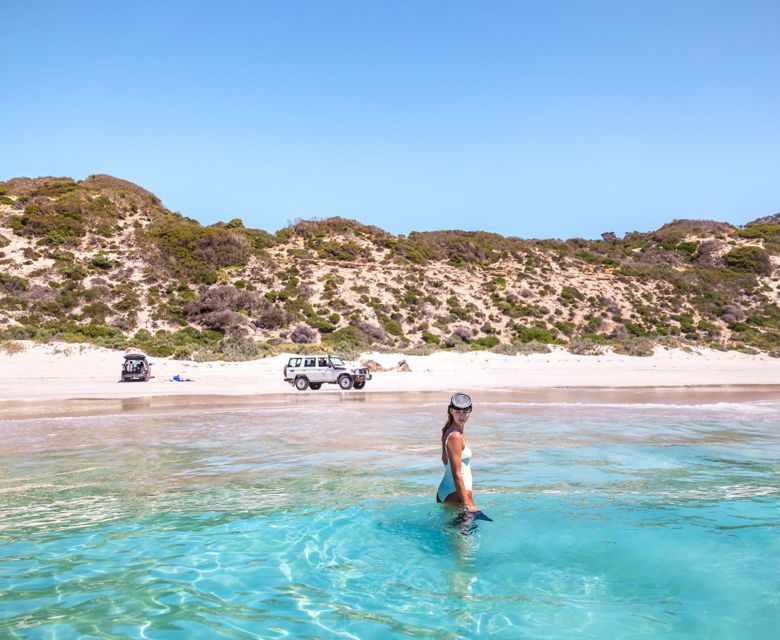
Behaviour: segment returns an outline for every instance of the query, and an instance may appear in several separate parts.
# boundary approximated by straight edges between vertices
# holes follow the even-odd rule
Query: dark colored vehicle
[[[124,363],[122,367],[121,377],[121,381],[148,381],[151,377],[151,363],[149,363],[145,355],[137,353],[124,354]]]

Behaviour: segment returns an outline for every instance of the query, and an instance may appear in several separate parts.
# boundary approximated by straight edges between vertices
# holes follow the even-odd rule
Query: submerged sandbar
[[[262,408],[329,407],[362,405],[368,410],[373,404],[378,412],[390,406],[402,412],[412,406],[446,403],[449,391],[366,391],[259,394],[252,395],[184,394],[112,398],[107,397],[48,399],[0,400],[0,419],[9,420],[129,414],[153,414],[231,411]],[[544,405],[704,405],[772,401],[780,398],[780,385],[724,385],[719,386],[661,387],[579,387],[521,388],[509,390],[470,390],[475,403],[525,406]]]

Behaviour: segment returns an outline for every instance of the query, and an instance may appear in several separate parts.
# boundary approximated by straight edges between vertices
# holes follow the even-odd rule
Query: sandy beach
[[[60,415],[93,412],[98,406],[134,410],[152,407],[173,408],[184,403],[201,405],[282,402],[320,402],[316,398],[374,399],[408,393],[434,397],[461,389],[477,395],[489,393],[530,402],[580,401],[636,402],[640,401],[671,402],[752,400],[776,397],[780,382],[780,360],[766,356],[708,350],[686,351],[657,348],[654,357],[632,357],[620,355],[575,356],[558,347],[548,354],[508,356],[487,352],[439,353],[425,356],[379,353],[362,354],[360,361],[372,360],[388,371],[376,371],[364,390],[341,392],[336,385],[327,385],[318,391],[298,392],[283,380],[282,369],[290,355],[284,354],[250,362],[193,362],[150,357],[154,377],[146,383],[118,383],[123,352],[89,346],[60,343],[42,344],[20,342],[24,350],[0,358],[0,416],[8,418],[26,414]],[[400,362],[405,360],[410,371],[393,370]],[[172,381],[175,375],[190,381]]]

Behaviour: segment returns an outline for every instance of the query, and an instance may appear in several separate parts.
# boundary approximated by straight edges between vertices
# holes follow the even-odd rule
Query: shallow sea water
[[[0,422],[0,638],[477,638],[775,638],[780,620],[780,402],[697,405],[600,405],[479,402],[466,430],[472,445],[475,501],[493,520],[453,526],[454,513],[433,501],[442,470],[438,446],[443,406],[340,402],[337,395],[313,405]]]

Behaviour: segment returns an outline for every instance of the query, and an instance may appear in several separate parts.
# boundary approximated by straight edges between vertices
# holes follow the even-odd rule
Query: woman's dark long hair
[[[445,466],[448,462],[448,457],[446,452],[445,445],[447,434],[449,430],[452,426],[454,422],[453,417],[450,411],[449,406],[447,409],[447,421],[442,430],[441,443],[442,441],[442,461]]]

